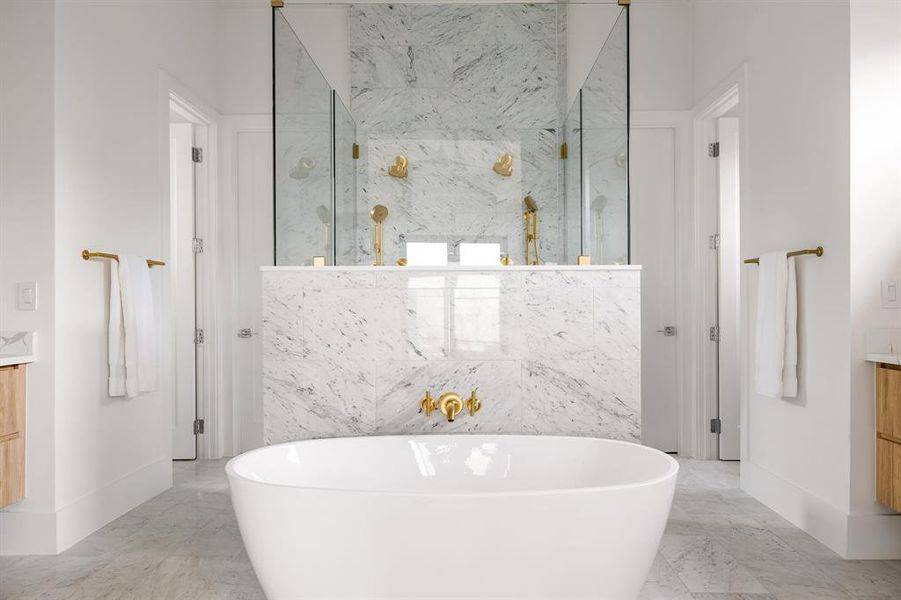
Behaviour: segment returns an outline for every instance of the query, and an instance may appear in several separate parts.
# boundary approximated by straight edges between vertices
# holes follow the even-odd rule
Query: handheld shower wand
[[[538,245],[538,206],[534,199],[530,196],[526,196],[523,201],[524,207],[523,217],[525,222],[525,265],[536,265],[540,264]]]
[[[370,212],[370,216],[374,222],[373,247],[375,258],[372,266],[382,266],[384,258],[383,255],[383,224],[388,215],[388,209],[383,205],[378,204],[373,207]]]

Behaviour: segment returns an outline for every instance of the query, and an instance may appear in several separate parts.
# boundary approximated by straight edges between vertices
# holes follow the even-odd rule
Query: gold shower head
[[[538,208],[537,204],[534,199],[530,196],[526,196],[523,201],[525,208],[525,213],[538,213]]]
[[[383,223],[386,219],[389,212],[387,208],[383,205],[378,204],[371,209],[370,213],[372,220],[376,223]]]

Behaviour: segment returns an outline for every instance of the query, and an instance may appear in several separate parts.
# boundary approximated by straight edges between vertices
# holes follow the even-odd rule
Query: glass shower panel
[[[357,219],[358,212],[356,200],[356,157],[359,149],[356,145],[356,125],[349,111],[339,96],[335,92],[333,101],[334,113],[334,135],[335,213],[334,226],[335,265],[358,265],[358,250],[355,245],[355,232],[358,226]]]
[[[561,161],[563,172],[563,184],[565,227],[565,264],[575,264],[578,256],[582,253],[582,239],[581,216],[582,212],[581,117],[581,92],[579,92],[565,119],[563,129],[563,137],[564,149],[561,154],[567,158]]]
[[[275,78],[274,118],[275,136],[275,264],[280,265],[312,265],[314,256],[325,256],[328,264],[333,264],[334,250],[333,178],[332,135],[333,91],[280,11],[273,12]]]
[[[629,262],[628,149],[627,10],[622,10],[581,90],[580,133],[581,140],[582,254],[590,255],[594,264],[625,264]]]

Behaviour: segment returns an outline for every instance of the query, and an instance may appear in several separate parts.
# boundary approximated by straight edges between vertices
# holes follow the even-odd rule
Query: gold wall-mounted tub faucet
[[[460,396],[454,392],[444,392],[439,399],[439,409],[445,416],[448,422],[453,422],[457,416],[463,411],[463,402]]]

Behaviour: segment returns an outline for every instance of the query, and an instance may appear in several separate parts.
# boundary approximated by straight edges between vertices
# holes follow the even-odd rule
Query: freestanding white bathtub
[[[630,443],[590,438],[484,435],[432,435],[330,439],[296,442],[261,448],[231,459],[226,468],[238,522],[249,556],[269,600],[396,600],[457,599],[626,600],[637,598],[656,553],[671,505],[678,468],[676,460],[656,450]]]

